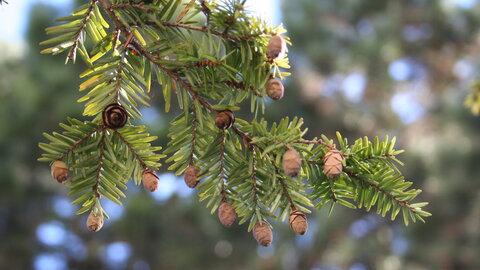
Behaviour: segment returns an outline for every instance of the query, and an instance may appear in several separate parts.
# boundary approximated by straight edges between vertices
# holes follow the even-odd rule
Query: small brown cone
[[[51,169],[51,174],[54,179],[59,183],[65,183],[67,180],[69,175],[69,171],[68,167],[65,162],[60,161],[56,161],[52,164]]]
[[[284,94],[284,86],[280,80],[273,78],[267,82],[266,90],[269,97],[274,100],[278,100],[282,98]]]
[[[343,157],[340,151],[336,149],[330,149],[326,154],[323,159],[324,161],[324,166],[323,171],[326,176],[330,179],[332,179],[336,178],[342,173],[343,167]]]
[[[297,176],[300,170],[302,160],[300,154],[294,149],[292,148],[283,154],[283,167],[284,171],[288,176],[293,177]]]
[[[271,229],[269,225],[266,223],[257,223],[254,227],[252,232],[255,239],[260,245],[267,247],[271,244],[273,238],[273,234]]]
[[[235,120],[235,117],[231,110],[225,110],[224,111],[220,111],[217,115],[215,121],[216,126],[220,129],[229,129],[233,124]]]
[[[127,122],[128,118],[128,114],[124,107],[122,105],[115,103],[114,103],[107,106],[102,113],[102,119],[104,124],[107,128],[114,129],[118,129],[124,127]]]
[[[218,212],[218,216],[220,221],[223,225],[227,227],[231,227],[234,223],[237,217],[237,214],[234,207],[228,203],[227,202],[223,202],[220,206]]]
[[[289,219],[289,223],[292,229],[292,230],[301,235],[303,235],[307,232],[308,228],[308,224],[307,219],[305,214],[300,211],[296,210],[294,210],[290,215]]]
[[[94,215],[92,211],[88,216],[86,224],[89,229],[94,232],[98,232],[103,226],[104,225],[104,221],[103,216],[99,215]]]
[[[275,59],[284,54],[286,49],[286,44],[282,37],[277,35],[274,35],[269,41],[267,48],[267,56],[272,59]]]
[[[152,192],[156,191],[158,187],[158,183],[159,179],[157,175],[156,176],[155,171],[148,169],[147,169],[143,172],[142,177],[142,182],[145,188],[151,192]]]
[[[184,180],[187,186],[191,188],[195,188],[197,186],[198,182],[198,176],[200,172],[200,169],[197,167],[193,165],[189,165],[185,171],[184,174]]]

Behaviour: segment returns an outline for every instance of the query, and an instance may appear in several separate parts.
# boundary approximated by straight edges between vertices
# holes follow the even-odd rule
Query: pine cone
[[[98,216],[93,214],[93,212],[91,212],[88,217],[87,220],[86,224],[89,229],[94,232],[98,232],[103,227],[104,223],[104,221],[103,216],[99,215]]]
[[[307,232],[308,228],[308,224],[307,219],[305,214],[300,211],[296,210],[294,210],[290,215],[289,219],[289,223],[292,229],[297,233],[301,235],[303,235]]]
[[[143,172],[142,177],[142,182],[145,188],[151,192],[152,192],[156,191],[158,187],[158,183],[159,179],[157,175],[156,176],[155,171],[148,169],[147,169]]]
[[[280,80],[273,78],[267,82],[266,91],[267,89],[267,94],[270,98],[274,100],[278,100],[282,98],[284,94],[284,86],[281,82]]]
[[[227,202],[223,202],[220,206],[218,210],[218,216],[220,221],[223,225],[227,227],[231,227],[234,223],[237,217],[237,214],[234,207]]]
[[[127,122],[128,118],[128,115],[125,109],[122,105],[115,103],[107,106],[104,110],[102,114],[102,117],[104,125],[108,128],[113,129],[118,129],[124,127]]]
[[[324,166],[323,171],[326,176],[330,179],[332,179],[336,178],[342,173],[343,165],[343,157],[340,151],[336,149],[332,149],[327,152],[323,158],[324,162]]]
[[[184,180],[187,186],[191,188],[195,188],[197,186],[198,182],[198,176],[200,172],[200,169],[197,167],[193,165],[189,165],[185,171],[184,174]]]
[[[68,167],[64,162],[60,161],[56,161],[52,164],[51,169],[51,174],[54,179],[57,180],[58,183],[64,183],[67,181],[69,173],[69,171]]]
[[[297,176],[300,170],[301,166],[301,162],[302,162],[300,154],[293,148],[292,148],[283,154],[283,167],[284,171],[288,176],[293,177]]]
[[[252,232],[254,237],[257,242],[263,246],[268,247],[271,243],[273,238],[273,234],[269,224],[265,223],[257,223],[254,227]]]
[[[220,111],[217,115],[215,121],[216,126],[220,129],[229,129],[233,124],[235,120],[235,117],[231,110],[225,110],[224,111]]]
[[[281,36],[275,35],[270,39],[270,40],[267,47],[267,56],[272,59],[275,59],[284,54],[286,49],[286,45],[285,42]]]

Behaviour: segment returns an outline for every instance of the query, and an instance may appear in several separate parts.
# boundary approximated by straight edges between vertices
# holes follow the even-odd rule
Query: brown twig
[[[94,192],[96,198],[100,198],[99,188],[100,180],[101,170],[103,166],[104,158],[104,152],[105,144],[104,140],[105,132],[106,131],[102,130],[102,135],[100,145],[100,151],[99,158],[98,167],[95,180],[95,184],[92,188],[92,189]]]
[[[144,6],[144,2],[141,2],[136,4],[134,3],[128,3],[116,4],[112,4],[110,7],[113,9],[130,8],[135,8],[140,9],[146,12],[150,12],[152,10]]]
[[[93,130],[77,141],[65,152],[56,160],[62,160],[63,158],[77,147],[88,138],[96,132],[102,127],[100,126],[98,126],[97,129]]]
[[[292,211],[297,209],[288,191],[288,189],[284,180],[281,176],[278,176],[279,181],[281,184],[281,185],[284,195],[288,200],[290,204]],[[273,160],[272,163],[274,165],[275,169],[277,175],[280,175],[280,173],[279,169],[276,164],[275,164]]]
[[[196,84],[195,87],[201,87],[206,85],[210,85],[221,84],[225,85],[229,87],[236,88],[243,91],[251,91],[255,96],[259,97],[263,97],[263,95],[259,93],[259,90],[257,90],[253,87],[248,87],[242,82],[237,82],[233,80],[228,80],[230,81],[222,81],[213,83],[205,82],[207,83],[204,82]]]
[[[227,39],[236,41],[241,40],[247,40],[258,37],[265,34],[269,34],[267,33],[259,33],[251,34],[239,37],[234,35],[226,34],[222,32],[216,30],[212,30],[204,27],[200,27],[187,24],[178,23],[172,22],[157,22],[160,24],[164,26],[170,27],[181,28],[189,30],[197,31],[206,33],[210,33],[217,36]],[[147,22],[146,24],[151,26],[158,27],[160,26],[155,22]]]
[[[193,161],[195,148],[196,144],[196,139],[197,121],[197,117],[196,108],[193,108],[193,115],[192,130],[191,147],[191,151],[190,156],[189,165],[193,165]]]
[[[216,61],[207,60],[203,61],[199,61],[189,65],[186,65],[178,69],[173,70],[171,71],[177,72],[181,70],[189,69],[199,67],[212,67],[219,66],[223,64],[221,61]]]
[[[123,60],[120,60],[120,62],[117,68],[116,73],[117,73],[115,77],[115,92],[114,103],[118,103],[120,91],[121,85],[121,75],[123,70],[124,64]]]
[[[88,13],[87,14],[82,21],[82,22],[78,31],[76,32],[74,41],[72,47],[69,52],[68,57],[70,60],[74,61],[76,53],[76,51],[78,47],[78,43],[80,39],[82,31],[83,31],[87,24],[87,23],[93,13],[94,4],[95,6],[98,1],[99,0],[92,0],[90,5],[86,13]]]
[[[252,171],[251,175],[252,185],[253,186],[252,189],[253,202],[256,207],[257,205],[257,187],[256,168],[256,167],[255,147],[257,146],[253,145],[252,145],[250,149],[252,156]]]
[[[225,165],[225,147],[226,133],[225,129],[223,129],[221,130],[221,134],[220,153],[220,175],[222,186],[221,184],[221,189],[222,201],[226,201],[225,186]]]
[[[291,143],[313,144],[323,145],[331,149],[335,149],[335,146],[326,142],[321,139],[317,139],[319,140],[296,140]]]
[[[148,167],[144,161],[135,150],[131,145],[120,132],[116,131],[114,131],[117,136],[126,144],[128,148],[133,154],[139,163],[140,163],[143,168],[143,169],[147,169]]]
[[[357,175],[353,173],[347,172],[345,172],[349,177],[361,182],[384,194],[385,195],[390,198],[397,202],[399,206],[405,207],[410,211],[414,213],[416,213],[415,209],[413,209],[407,201],[403,201],[399,199],[393,195],[374,184],[361,178]]]

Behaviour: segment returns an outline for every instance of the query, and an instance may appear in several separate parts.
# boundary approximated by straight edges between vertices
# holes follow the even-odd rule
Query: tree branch
[[[82,22],[78,31],[76,32],[74,42],[71,49],[70,50],[68,55],[68,59],[74,61],[75,59],[76,52],[81,35],[82,32],[86,26],[93,12],[94,4],[95,6],[98,1],[99,0],[92,0],[90,5]]]
[[[221,189],[222,201],[226,201],[225,186],[225,145],[226,133],[225,129],[223,129],[221,130],[221,134],[220,153],[220,175],[222,186],[221,184]]]
[[[197,117],[196,108],[193,108],[193,115],[192,130],[191,147],[191,151],[190,156],[189,165],[193,165],[193,161],[195,148],[196,144],[196,139],[197,121]]]
[[[410,212],[416,213],[416,210],[411,207],[409,203],[410,202],[400,200],[392,194],[382,189],[376,185],[368,181],[361,178],[357,175],[353,173],[349,172],[345,172],[349,177],[369,186],[378,191],[382,193],[395,201],[398,205],[402,207],[406,207]]]
[[[102,127],[100,126],[98,126],[97,129],[93,130],[77,141],[65,152],[56,160],[61,160],[67,155],[71,152],[83,142],[92,135],[96,132]]]
[[[146,168],[148,167],[144,161],[139,155],[136,151],[131,145],[125,138],[121,133],[116,130],[115,129],[115,134],[126,144],[129,150],[130,150],[137,160],[141,165],[144,169],[148,169]]]
[[[102,170],[103,164],[104,152],[105,144],[104,140],[105,134],[105,130],[102,130],[102,135],[100,145],[100,151],[99,158],[98,167],[95,180],[95,184],[92,188],[92,189],[94,192],[96,198],[100,198],[99,186],[100,182],[101,168]]]

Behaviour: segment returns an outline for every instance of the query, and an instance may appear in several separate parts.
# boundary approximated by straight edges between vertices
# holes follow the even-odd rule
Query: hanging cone
[[[54,179],[59,183],[65,183],[67,180],[69,175],[69,171],[68,167],[65,162],[60,161],[56,161],[52,164],[51,169],[51,174]]]
[[[278,100],[282,98],[284,94],[284,86],[280,80],[273,78],[267,82],[266,88],[267,94],[270,98],[274,100]]]
[[[218,210],[218,216],[220,221],[223,225],[227,227],[231,227],[234,223],[237,217],[237,214],[234,207],[228,203],[227,202],[223,202],[220,206]]]
[[[254,227],[252,232],[255,239],[260,245],[267,247],[270,245],[273,239],[273,234],[269,224],[265,223],[257,223]]]
[[[223,110],[225,111],[220,111],[217,115],[215,119],[215,123],[218,128],[221,129],[229,129],[233,124],[235,120],[235,117],[232,111],[228,110]]]
[[[342,173],[343,167],[343,157],[340,151],[336,149],[330,149],[326,154],[323,159],[324,161],[324,166],[323,171],[326,176],[330,179],[332,179],[336,178]]]
[[[308,224],[307,219],[305,214],[300,211],[296,210],[294,210],[290,215],[289,219],[289,223],[292,229],[292,230],[301,235],[303,235],[307,232],[308,228]]]
[[[275,59],[281,56],[285,53],[286,48],[286,44],[282,37],[277,35],[274,35],[269,41],[267,48],[267,56],[272,59]]]
[[[301,166],[301,162],[302,162],[300,154],[293,147],[286,152],[284,153],[283,158],[283,163],[282,161],[284,171],[288,176],[293,177],[297,176],[299,174]]]
[[[87,220],[86,224],[89,229],[94,232],[98,232],[103,227],[104,223],[104,221],[103,216],[99,215],[98,216],[93,214],[93,212],[91,212],[88,217]]]
[[[197,167],[193,165],[189,165],[185,171],[184,174],[184,180],[187,186],[191,188],[195,188],[197,186],[198,182],[198,176],[200,172],[200,169]]]
[[[124,127],[127,122],[128,118],[128,115],[125,109],[122,105],[115,103],[107,106],[102,113],[102,119],[104,124],[107,128],[114,129],[118,129]]]
[[[144,186],[144,188],[152,192],[156,191],[158,187],[158,183],[159,179],[157,175],[156,176],[155,171],[148,169],[147,169],[143,172],[142,177],[142,182]]]

